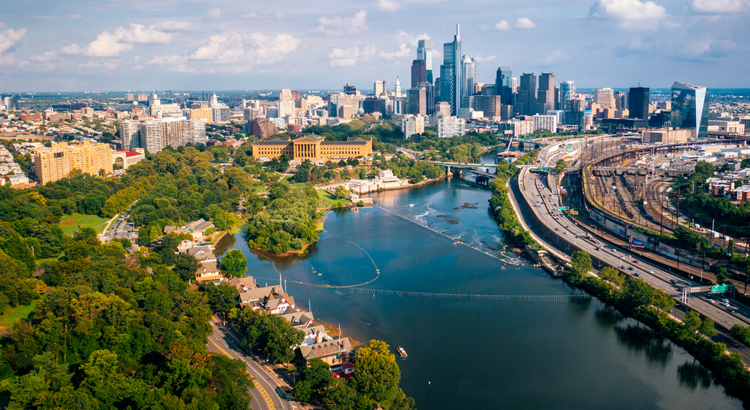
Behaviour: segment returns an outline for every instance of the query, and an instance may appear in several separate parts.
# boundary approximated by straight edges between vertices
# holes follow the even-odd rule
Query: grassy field
[[[348,199],[337,199],[332,195],[324,190],[317,190],[318,195],[324,207],[332,207],[336,204],[345,205],[351,204],[351,201]]]
[[[279,181],[283,183],[291,185],[293,188],[298,189],[304,189],[306,185],[306,183],[292,183],[291,180],[291,176],[286,176]]]
[[[65,235],[72,236],[78,229],[78,227],[91,227],[95,229],[97,233],[101,233],[105,227],[107,222],[109,219],[100,217],[96,215],[85,215],[75,213],[71,215],[64,215],[61,219],[60,225]]]
[[[32,311],[33,311],[38,300],[34,300],[30,305],[25,306],[21,306],[14,308],[7,308],[5,312],[0,316],[0,326],[8,327],[17,321],[23,318],[27,318]]]

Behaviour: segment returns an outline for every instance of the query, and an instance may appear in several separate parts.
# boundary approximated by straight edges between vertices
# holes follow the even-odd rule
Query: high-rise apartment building
[[[509,67],[499,67],[496,73],[495,90],[496,94],[501,96],[502,104],[507,105],[513,105],[513,92],[512,72]]]
[[[532,117],[534,131],[541,130],[546,130],[552,132],[557,132],[558,115],[541,115],[537,114]]]
[[[424,131],[424,116],[420,115],[413,115],[409,114],[402,117],[400,124],[402,131],[407,139],[416,134],[422,134]]]
[[[677,128],[691,128],[695,130],[694,135],[700,138],[706,138],[708,130],[708,119],[710,94],[706,87],[683,83],[679,82],[675,82],[672,87],[672,93],[671,100],[672,104],[671,119],[671,126]]]
[[[426,72],[426,81],[433,84],[432,59],[431,40],[428,39],[418,40],[417,59],[425,62]]]
[[[374,96],[377,97],[381,96],[384,92],[387,93],[387,84],[386,80],[381,80],[383,81],[376,81],[374,84]]]
[[[200,106],[202,107],[196,108],[190,108],[188,114],[188,118],[192,120],[203,120],[207,122],[213,122],[213,113],[211,108],[205,105]]]
[[[594,103],[598,104],[602,109],[616,109],[616,106],[614,98],[614,91],[610,88],[603,88],[594,90]]]
[[[113,173],[112,149],[106,144],[100,144],[84,141],[80,144],[69,144],[65,142],[54,144],[50,147],[39,147],[34,150],[34,158],[35,174],[41,185],[59,180],[68,176],[70,172],[76,169],[88,174],[103,176]]]
[[[532,73],[524,73],[521,77],[515,106],[516,112],[522,115],[532,115],[536,113],[537,102],[536,85],[536,76]]]
[[[536,113],[545,114],[549,111],[555,109],[556,79],[555,75],[552,73],[542,73],[539,77],[539,81],[537,95],[537,100]]]
[[[292,93],[290,89],[281,89],[279,95],[279,102],[293,102],[294,100]]]
[[[464,55],[462,59],[461,68],[462,66],[462,87],[461,96],[470,96],[475,94],[476,90],[476,86],[479,82],[478,77],[478,70],[477,65],[474,59]]]
[[[202,119],[187,119],[183,117],[171,117],[167,118],[142,121],[125,121],[122,126],[120,143],[123,149],[144,148],[150,153],[155,154],[168,146],[177,147],[192,143],[205,143],[205,129],[206,121]]]
[[[424,60],[417,59],[413,61],[411,68],[411,88],[416,88],[420,83],[427,82],[426,71],[426,65]]]
[[[461,46],[460,33],[460,28],[457,24],[456,34],[453,42],[443,44],[443,63],[440,67],[440,76],[441,81],[440,90],[440,100],[450,103],[452,115],[456,115],[460,107],[462,92]]]
[[[442,116],[437,120],[438,136],[440,138],[448,138],[456,136],[461,136],[465,134],[465,129],[466,119],[460,118],[453,116]]]
[[[271,136],[279,133],[278,128],[270,121],[266,118],[261,118],[252,119],[248,124],[248,131],[250,135],[256,136],[261,140]]]
[[[630,89],[628,100],[629,117],[647,120],[649,116],[650,89],[645,87],[634,87]]]
[[[140,125],[140,121],[126,120],[122,122],[120,132],[121,137],[120,140],[120,147],[123,149],[128,149],[135,148],[140,146],[139,135]]]

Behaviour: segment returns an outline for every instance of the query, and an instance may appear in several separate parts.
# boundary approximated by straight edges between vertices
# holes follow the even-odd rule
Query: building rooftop
[[[305,360],[309,360],[316,358],[326,357],[343,353],[347,353],[352,350],[352,346],[348,336],[347,338],[339,339],[300,347],[300,353]]]

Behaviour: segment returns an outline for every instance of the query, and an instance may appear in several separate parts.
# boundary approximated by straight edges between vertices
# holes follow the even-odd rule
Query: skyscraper
[[[418,59],[414,60],[411,68],[411,88],[415,88],[420,84],[427,81],[426,74],[426,65],[424,60]]]
[[[555,109],[555,94],[556,78],[553,73],[542,73],[539,78],[539,82],[537,94],[537,100],[536,113],[546,115],[548,111]]]
[[[532,115],[535,113],[537,104],[536,83],[536,76],[532,73],[524,73],[520,79],[520,85],[518,89],[518,93],[515,107],[517,112],[522,115]]]
[[[575,85],[573,81],[566,81],[560,83],[560,109],[564,111],[572,111],[571,101],[574,97],[576,93],[576,89]]]
[[[613,90],[610,88],[603,88],[594,90],[594,103],[601,105],[601,108],[606,109],[615,109],[616,107]]]
[[[643,87],[630,88],[630,92],[628,98],[629,117],[647,120],[649,116],[649,111],[650,89]]]
[[[347,83],[344,87],[343,89],[345,94],[348,95],[357,95],[356,85],[355,87],[352,83]]]
[[[709,105],[710,94],[706,87],[688,84],[679,82],[675,82],[672,87],[672,101],[671,124],[674,127],[687,128],[695,128],[695,135],[699,138],[703,138],[707,137]]]
[[[376,81],[374,84],[374,95],[375,97],[379,97],[383,92],[387,92],[387,84],[386,80],[381,80],[383,81]]]
[[[501,100],[503,105],[513,105],[513,94],[512,73],[510,67],[498,67],[496,74],[496,81],[495,85],[496,89],[496,94],[501,96]]]
[[[422,60],[425,62],[426,70],[426,81],[432,83],[433,83],[432,64],[432,59],[431,40],[427,39],[423,39],[418,41],[417,58],[418,60]]]
[[[461,51],[460,28],[458,24],[454,41],[449,43],[444,43],[443,57],[444,61],[440,68],[441,74],[441,78],[440,95],[441,101],[449,102],[451,105],[451,111],[452,115],[456,115],[460,106],[462,86]]]
[[[472,96],[475,92],[475,87],[478,82],[478,76],[477,65],[474,59],[464,55],[462,59],[462,90],[461,92],[462,96]]]

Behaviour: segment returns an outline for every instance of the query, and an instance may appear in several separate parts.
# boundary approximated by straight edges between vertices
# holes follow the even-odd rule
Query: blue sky
[[[4,0],[0,17],[0,92],[45,91],[264,89],[338,89],[350,81],[363,90],[370,90],[374,81],[385,77],[391,89],[398,75],[406,88],[418,38],[431,38],[435,50],[433,70],[439,71],[442,43],[451,41],[457,22],[461,27],[464,52],[478,61],[480,82],[493,82],[497,66],[510,66],[515,77],[524,72],[555,72],[558,81],[573,80],[580,87],[627,87],[632,86],[669,87],[674,80],[715,87],[749,87],[750,39],[750,0],[529,0],[521,1],[455,0],[369,0],[365,1],[319,0],[232,1],[166,0]]]

